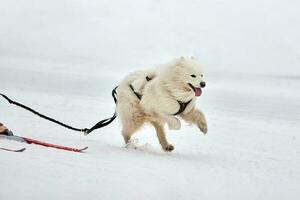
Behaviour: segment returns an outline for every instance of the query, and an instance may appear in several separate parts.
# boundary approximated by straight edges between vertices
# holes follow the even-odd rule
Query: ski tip
[[[83,147],[85,148],[80,149],[80,152],[82,152],[87,149],[89,148],[87,147]]]
[[[16,152],[22,152],[26,150],[26,148],[21,148],[23,149],[16,150]]]
[[[15,149],[3,148],[1,147],[0,149],[5,151],[16,152],[22,152],[26,150],[26,148],[19,149]]]

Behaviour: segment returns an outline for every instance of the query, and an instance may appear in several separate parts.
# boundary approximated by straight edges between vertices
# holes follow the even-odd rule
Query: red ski
[[[26,148],[18,149],[12,149],[4,148],[0,147],[0,150],[3,150],[13,152],[22,152],[26,150]]]
[[[77,152],[81,152],[87,149],[88,147],[83,148],[81,149],[69,147],[60,145],[52,144],[45,142],[29,138],[24,137],[20,137],[22,138],[27,142],[25,143],[32,144],[41,145],[41,146],[54,148],[63,150]]]
[[[54,148],[68,151],[79,152],[81,153],[89,147],[81,148],[81,149],[70,147],[59,145],[49,143],[33,139],[19,136],[11,135],[13,136],[1,135],[0,138],[4,138],[6,139],[13,140],[21,142],[24,142],[28,144],[33,144],[40,145],[46,147]]]

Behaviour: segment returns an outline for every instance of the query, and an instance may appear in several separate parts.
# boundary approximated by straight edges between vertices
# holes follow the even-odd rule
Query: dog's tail
[[[116,111],[112,117],[102,120],[95,124],[93,127],[89,128],[76,128],[61,122],[55,119],[42,114],[27,106],[18,102],[12,100],[4,94],[0,93],[0,97],[1,96],[5,99],[11,104],[13,104],[26,110],[32,112],[32,113],[37,115],[40,117],[69,129],[76,131],[82,132],[86,135],[97,129],[101,128],[108,125],[117,117],[116,113]],[[117,95],[116,90],[118,87],[117,85],[112,91],[112,96],[114,100],[115,103],[117,103]]]

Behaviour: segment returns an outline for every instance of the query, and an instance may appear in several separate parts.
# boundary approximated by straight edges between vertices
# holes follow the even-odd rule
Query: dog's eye
[[[191,77],[196,78],[196,75],[192,74]]]

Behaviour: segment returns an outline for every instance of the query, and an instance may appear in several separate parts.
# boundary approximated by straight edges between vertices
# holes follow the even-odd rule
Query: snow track
[[[85,199],[140,199],[157,199],[161,198],[184,199],[217,199],[221,198],[236,199],[294,199],[299,195],[300,165],[299,114],[300,101],[297,101],[296,87],[300,85],[300,80],[295,80],[263,77],[244,80],[240,79],[236,80],[229,76],[219,80],[217,76],[213,76],[197,105],[207,114],[209,125],[209,133],[205,137],[195,127],[183,126],[182,131],[169,131],[168,138],[175,147],[174,153],[166,153],[161,150],[154,132],[151,128],[145,127],[136,136],[139,140],[136,149],[125,149],[117,122],[88,136],[64,129],[8,104],[2,100],[1,109],[2,120],[19,135],[29,136],[67,145],[90,146],[85,154],[76,154],[26,145],[27,151],[19,155],[1,151],[0,167],[3,172],[1,179],[2,188],[0,194],[1,199],[17,199],[21,196],[26,199]],[[79,95],[75,93],[56,94],[54,87],[52,92],[44,93],[40,90],[34,91],[34,84],[31,89],[21,90],[6,89],[8,94],[50,115],[79,126],[87,126],[102,118],[110,115],[114,109],[113,100],[109,98],[96,100],[110,94],[99,93],[99,97]],[[276,84],[278,79],[285,83],[275,88],[279,91],[289,88],[283,98],[281,93],[270,93],[270,85]],[[1,140],[1,146],[20,147],[17,143]],[[258,85],[259,80],[266,80],[268,84]],[[53,81],[58,77],[52,76]],[[289,87],[291,80],[294,84]],[[96,82],[101,80],[91,80]]]

